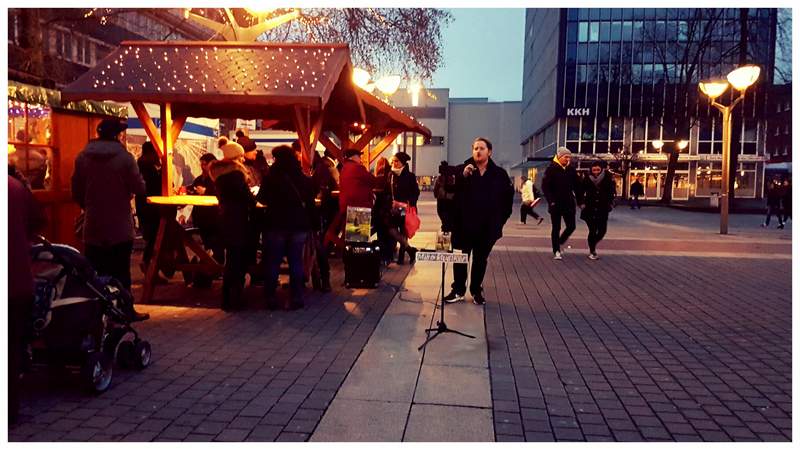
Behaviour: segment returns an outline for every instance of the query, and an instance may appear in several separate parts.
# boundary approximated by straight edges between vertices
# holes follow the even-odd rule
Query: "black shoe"
[[[486,301],[482,293],[476,293],[478,294],[473,294],[473,303],[477,305],[485,305]]]
[[[542,223],[544,219],[540,217],[538,220],[537,226],[538,225],[540,225]]]
[[[465,295],[462,293],[457,293],[456,291],[452,290],[451,291],[451,292],[443,298],[444,301],[448,303],[453,303],[466,300],[465,299]]]
[[[781,224],[776,228],[779,229],[784,229],[784,225],[782,224]]]
[[[416,256],[417,250],[415,247],[409,247],[405,250],[408,252],[409,256],[409,262],[410,264],[414,264],[416,260]]]
[[[149,313],[140,313],[134,310],[132,314],[132,319],[131,317],[132,322],[138,322],[148,320],[150,317]]]

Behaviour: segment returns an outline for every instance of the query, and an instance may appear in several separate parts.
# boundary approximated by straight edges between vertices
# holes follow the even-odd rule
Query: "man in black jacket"
[[[482,283],[487,266],[488,257],[494,244],[502,235],[502,229],[512,212],[514,189],[508,174],[491,160],[492,143],[486,138],[478,137],[473,142],[472,157],[456,170],[456,191],[454,201],[456,208],[454,212],[452,241],[455,248],[472,255],[472,264],[470,278],[470,290],[475,304],[481,305],[485,304],[482,287]],[[450,303],[463,300],[466,292],[467,272],[466,265],[454,264],[454,280],[451,291],[443,300]]]
[[[575,216],[576,212],[576,195],[579,189],[577,175],[575,169],[570,166],[571,151],[564,147],[559,147],[553,160],[546,170],[542,183],[543,192],[548,203],[548,211],[551,216],[551,242],[555,260],[562,260],[562,247],[576,228]],[[561,221],[563,217],[565,225],[564,231],[560,235]]]

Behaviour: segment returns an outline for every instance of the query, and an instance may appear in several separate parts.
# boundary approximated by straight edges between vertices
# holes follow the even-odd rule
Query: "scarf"
[[[605,176],[606,172],[604,169],[596,178],[594,175],[590,174],[589,175],[590,180],[594,183],[595,186],[599,188],[600,183],[601,183]]]
[[[553,161],[559,166],[563,169],[566,169],[567,166],[562,165],[558,158],[557,154],[555,157],[554,155]]]

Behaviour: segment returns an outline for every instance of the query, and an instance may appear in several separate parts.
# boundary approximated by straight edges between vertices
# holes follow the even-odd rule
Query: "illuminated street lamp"
[[[664,144],[664,142],[660,140],[655,140],[651,142],[651,144],[656,150],[660,150],[663,148]]]
[[[720,234],[728,234],[729,200],[730,168],[731,124],[732,110],[745,98],[746,89],[755,83],[760,74],[760,67],[755,65],[746,65],[734,70],[727,75],[727,81],[712,81],[699,83],[699,88],[711,101],[711,105],[715,107],[721,112],[723,117],[722,138],[722,183],[720,197]],[[719,103],[715,100],[726,91],[729,85],[739,91],[739,95],[728,107]]]

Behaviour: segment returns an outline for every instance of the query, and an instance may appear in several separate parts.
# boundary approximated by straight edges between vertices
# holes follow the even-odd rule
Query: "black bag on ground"
[[[345,288],[376,288],[381,278],[380,270],[381,266],[380,248],[377,241],[371,242],[347,242],[345,245],[345,250],[343,258],[345,273]]]

